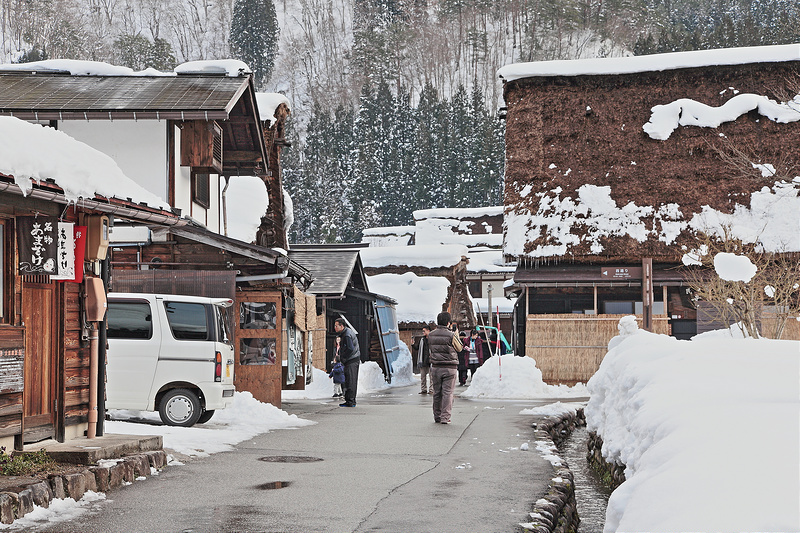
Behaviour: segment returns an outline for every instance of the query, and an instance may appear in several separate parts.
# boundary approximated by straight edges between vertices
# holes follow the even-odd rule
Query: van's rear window
[[[127,302],[114,302],[112,301],[108,303],[108,313],[107,317],[108,325],[107,338],[128,339],[150,339],[152,336],[152,322],[151,309],[149,303],[145,302],[141,303]]]
[[[165,302],[165,308],[172,333],[175,339],[182,340],[210,340],[208,324],[208,316],[206,305],[199,303]]]

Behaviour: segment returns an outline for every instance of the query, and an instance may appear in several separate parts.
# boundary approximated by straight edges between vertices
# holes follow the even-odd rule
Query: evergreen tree
[[[273,0],[235,0],[229,40],[231,51],[234,57],[247,63],[254,73],[254,79],[257,89],[263,88],[271,77],[278,50],[278,40],[280,32]]]

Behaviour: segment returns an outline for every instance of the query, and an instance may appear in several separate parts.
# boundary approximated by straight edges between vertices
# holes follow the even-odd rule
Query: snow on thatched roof
[[[678,52],[638,56],[545,61],[509,64],[499,69],[498,76],[507,81],[530,77],[593,75],[613,75],[638,73],[720,65],[735,65],[792,61],[800,61],[800,43],[787,45],[764,46]]]

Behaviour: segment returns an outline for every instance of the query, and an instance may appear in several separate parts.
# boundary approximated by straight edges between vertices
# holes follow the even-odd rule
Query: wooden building
[[[23,444],[51,438],[58,441],[103,434],[103,419],[93,407],[103,404],[104,376],[100,362],[105,358],[104,327],[108,221],[113,218],[167,226],[186,224],[176,214],[159,206],[159,201],[123,175],[115,164],[89,147],[55,131],[8,117],[0,117],[0,137],[6,149],[0,154],[0,444],[8,450],[22,450]],[[59,269],[51,268],[54,261]]]
[[[771,119],[766,98],[778,107],[800,87],[800,45],[703,51],[637,57],[513,64],[500,69],[507,108],[504,254],[518,261],[518,269],[507,292],[518,297],[515,332],[516,351],[535,358],[547,382],[570,383],[588,380],[599,365],[620,316],[634,313],[653,331],[688,338],[696,331],[696,312],[688,286],[684,255],[698,248],[697,231],[719,234],[723,229],[710,221],[727,221],[737,227],[757,219],[755,194],[779,194],[782,185],[757,165],[769,164],[784,176],[797,162],[797,152],[785,149],[800,142],[800,121]],[[720,156],[738,149],[753,163],[737,169]],[[800,250],[795,239],[778,252]],[[730,102],[723,119],[718,109]],[[770,232],[769,225],[750,231]]]
[[[112,68],[107,64],[87,73],[85,61],[70,71],[68,62],[40,62],[29,69],[23,64],[0,72],[0,115],[9,115],[58,128],[110,156],[137,184],[168,201],[185,222],[180,230],[127,226],[112,221],[112,233],[119,230],[120,236],[112,248],[112,289],[236,297],[242,321],[237,325],[235,384],[239,390],[250,390],[257,399],[279,406],[281,388],[304,388],[313,352],[313,332],[317,327],[316,317],[305,314],[316,307],[302,291],[311,281],[308,271],[287,259],[286,208],[281,178],[280,151],[286,144],[282,134],[289,109],[286,98],[265,98],[255,92],[252,75],[242,62],[240,69],[232,69],[229,61],[182,64],[172,75],[132,75],[121,69],[121,75],[107,75]],[[233,181],[254,176],[262,181],[268,200],[261,213],[242,213],[238,206],[227,204],[227,186]],[[225,236],[231,216],[255,215],[257,228],[252,244]],[[260,352],[274,350],[281,360],[264,361],[241,357],[257,347]],[[256,308],[270,311],[269,328],[254,327],[263,320],[247,321],[259,313]]]
[[[294,244],[289,252],[290,259],[309,270],[314,280],[306,291],[317,297],[317,315],[325,317],[325,358],[315,358],[314,364],[317,368],[327,371],[331,370],[335,347],[335,336],[334,323],[337,318],[345,318],[357,333],[362,362],[374,361],[381,367],[388,381],[392,378],[390,365],[397,342],[393,336],[396,332],[396,324],[392,319],[394,314],[380,311],[395,304],[391,298],[370,292],[359,252],[362,246],[357,244]]]

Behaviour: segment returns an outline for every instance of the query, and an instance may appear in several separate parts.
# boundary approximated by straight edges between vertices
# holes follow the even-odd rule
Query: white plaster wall
[[[110,156],[127,176],[149,191],[168,201],[167,121],[135,121],[131,120],[99,121],[63,120],[58,123],[59,130]]]

